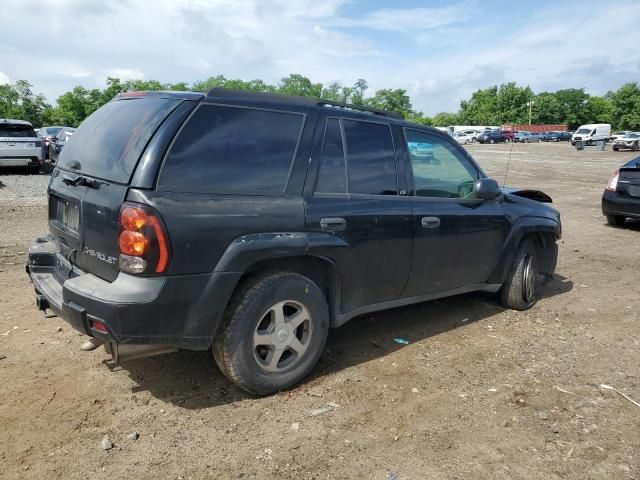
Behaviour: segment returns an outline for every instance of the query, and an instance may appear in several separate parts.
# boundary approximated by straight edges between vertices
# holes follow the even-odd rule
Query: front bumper
[[[141,277],[120,273],[114,282],[108,282],[91,274],[77,270],[59,253],[55,244],[47,237],[36,242],[29,250],[27,270],[33,283],[39,306],[49,308],[79,332],[120,344],[160,344],[195,350],[205,350],[210,346],[229,299],[241,275],[234,272],[222,272],[207,274],[155,277]],[[91,326],[97,320],[106,326],[107,333],[100,332]]]
[[[631,217],[640,217],[640,198],[635,198],[620,195],[616,192],[605,190],[602,199],[602,209],[603,215],[617,215]]]

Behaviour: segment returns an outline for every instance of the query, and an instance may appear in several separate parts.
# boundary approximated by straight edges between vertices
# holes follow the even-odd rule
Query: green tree
[[[409,97],[404,89],[383,89],[376,91],[374,96],[366,99],[365,104],[374,108],[391,111],[398,113],[404,117],[408,117],[412,111],[412,105]]]
[[[528,122],[528,108],[527,103],[533,99],[533,93],[529,87],[519,87],[513,82],[509,82],[498,87],[496,99],[497,119],[499,124],[512,123],[519,124]]]
[[[591,121],[588,105],[589,95],[582,89],[564,89],[555,92],[555,96],[560,106],[562,123],[566,123],[570,129],[574,129],[583,124],[590,123]]]
[[[429,117],[424,115],[423,112],[417,111],[411,111],[405,119],[408,121],[424,125],[431,126],[435,126],[434,118]]]
[[[613,105],[609,98],[596,96],[591,96],[587,101],[587,107],[591,120],[596,123],[612,123]]]
[[[563,122],[561,106],[554,93],[542,92],[532,99],[534,102],[531,109],[532,115],[532,124],[559,124]]]
[[[52,124],[58,124],[67,126],[76,127],[88,116],[112,98],[106,99],[103,91],[96,89],[89,90],[81,86],[76,86],[73,90],[58,97],[56,106],[47,113],[47,123]]]
[[[321,83],[312,83],[310,79],[299,74],[292,74],[287,77],[283,78],[277,90],[281,94],[313,97],[320,98],[322,95],[323,87]]]
[[[17,80],[14,85],[8,84],[0,85],[0,118],[10,118],[26,120],[32,123],[36,128],[43,124],[46,114],[52,108],[47,103],[45,97],[40,94],[37,95],[33,93],[31,84],[24,80]]]
[[[610,101],[612,106],[611,111],[611,117],[617,129],[634,130],[640,130],[640,89],[636,81],[625,84],[615,92],[609,95]]]
[[[199,92],[205,92],[213,88],[226,88],[238,90],[248,90],[260,92],[267,92],[271,93],[276,91],[276,87],[272,85],[267,84],[263,81],[258,79],[247,81],[239,79],[228,79],[222,75],[214,76],[202,81],[194,82],[192,86],[191,90]]]
[[[458,114],[446,112],[441,112],[434,115],[432,120],[434,126],[443,127],[455,125],[460,124],[460,119]]]
[[[488,88],[478,90],[472,94],[471,99],[461,101],[459,116],[459,120],[461,124],[476,125],[495,125],[499,123],[500,119],[497,106],[497,102],[498,86],[493,86]]]

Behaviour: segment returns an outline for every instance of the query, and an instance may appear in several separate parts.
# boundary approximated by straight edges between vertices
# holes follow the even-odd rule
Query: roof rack
[[[279,94],[258,92],[247,90],[234,90],[221,87],[215,87],[205,93],[209,97],[247,99],[264,100],[281,103],[284,102],[298,105],[337,108],[352,111],[373,114],[403,120],[402,116],[394,112],[348,104],[310,97],[294,96]]]

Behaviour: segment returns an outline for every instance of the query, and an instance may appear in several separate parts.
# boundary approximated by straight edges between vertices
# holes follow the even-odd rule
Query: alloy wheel
[[[280,373],[299,363],[309,347],[312,334],[312,324],[310,312],[302,303],[291,300],[286,300],[277,303],[269,308],[259,319],[254,330],[252,342],[254,357],[258,365],[265,371],[271,373]]]

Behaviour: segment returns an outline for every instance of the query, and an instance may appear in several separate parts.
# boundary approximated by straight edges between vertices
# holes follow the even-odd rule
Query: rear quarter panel
[[[304,206],[302,197],[275,197],[222,195],[198,193],[183,193],[160,191],[148,191],[132,189],[129,193],[127,200],[151,205],[160,214],[166,226],[171,248],[171,260],[167,274],[174,275],[204,273],[213,271],[223,254],[232,242],[240,236],[258,233],[302,232],[304,228]]]

